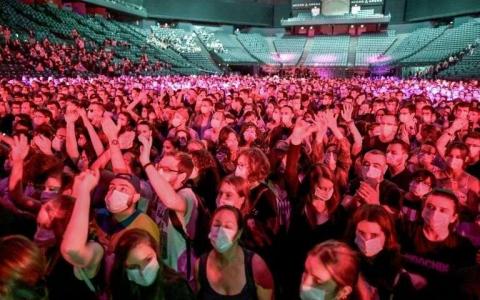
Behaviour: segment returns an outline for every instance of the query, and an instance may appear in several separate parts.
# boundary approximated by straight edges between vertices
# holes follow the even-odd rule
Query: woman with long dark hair
[[[133,229],[125,232],[119,240],[115,249],[115,258],[112,271],[110,277],[110,285],[112,300],[126,300],[137,299],[154,300],[173,299],[186,300],[195,299],[186,281],[174,271],[165,266],[161,260],[161,252],[159,243],[146,231],[139,229]]]

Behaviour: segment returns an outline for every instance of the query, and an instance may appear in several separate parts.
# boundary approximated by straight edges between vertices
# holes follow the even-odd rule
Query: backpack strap
[[[192,261],[191,263],[192,245],[193,241],[192,240],[188,235],[184,228],[184,227],[179,218],[176,212],[170,209],[168,211],[170,221],[177,232],[179,232],[185,241],[186,245],[187,259],[187,282],[190,278],[191,274],[191,269]]]
[[[82,280],[86,284],[90,291],[96,294],[97,293],[96,289],[93,284],[92,282],[85,273],[85,270],[82,268],[77,268],[79,274]]]

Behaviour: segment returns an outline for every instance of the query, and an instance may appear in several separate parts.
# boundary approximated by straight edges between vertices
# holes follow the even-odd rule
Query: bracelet
[[[148,163],[142,166],[145,170],[148,166],[151,166],[149,165],[153,166],[155,165],[151,162]]]

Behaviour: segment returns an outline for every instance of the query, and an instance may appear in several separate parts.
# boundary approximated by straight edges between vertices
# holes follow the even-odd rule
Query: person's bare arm
[[[108,138],[110,147],[109,146],[111,160],[114,173],[128,173],[128,168],[122,155],[120,142],[118,136],[120,128],[117,124],[116,125],[110,117],[105,116],[102,121],[102,126],[103,130]]]
[[[75,107],[69,105],[65,114],[66,128],[66,150],[67,154],[74,162],[78,161],[80,155],[77,142],[75,130],[75,123],[79,116],[78,112]]]
[[[187,205],[186,200],[179,196],[170,184],[163,177],[156,169],[150,161],[150,153],[152,145],[152,138],[148,139],[142,136],[139,136],[139,140],[142,144],[141,148],[141,152],[139,160],[143,167],[153,188],[159,199],[166,207],[175,211],[180,215],[184,216],[187,210]]]
[[[88,118],[86,113],[84,109],[79,109],[79,113],[82,119],[84,125],[87,130],[95,152],[98,158],[98,156],[99,156],[105,151],[104,146],[98,134]]]
[[[14,137],[10,154],[10,159],[12,164],[12,168],[11,173],[9,177],[9,181],[8,188],[9,194],[14,204],[20,208],[25,210],[29,212],[36,213],[40,210],[41,203],[37,200],[26,196],[24,194],[22,182],[23,178],[24,161],[28,154],[30,148],[28,144],[27,138],[23,135],[19,137]]]
[[[258,255],[254,254],[252,259],[252,263],[253,275],[257,292],[257,296],[259,300],[269,300],[274,299],[274,282],[273,277],[268,267],[263,259]]]
[[[76,198],[71,217],[64,233],[60,249],[64,259],[74,266],[85,270],[89,278],[94,277],[99,268],[104,251],[102,247],[97,243],[92,241],[88,241],[89,221],[91,198],[90,193],[98,183],[100,175],[98,170],[87,170],[76,177],[73,189],[73,196]]]

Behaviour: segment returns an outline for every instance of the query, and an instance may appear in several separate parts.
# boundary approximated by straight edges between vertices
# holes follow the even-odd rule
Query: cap
[[[119,173],[113,178],[116,179],[122,179],[127,181],[133,186],[137,193],[140,193],[141,191],[141,186],[140,179],[136,176],[131,174],[125,173]]]

